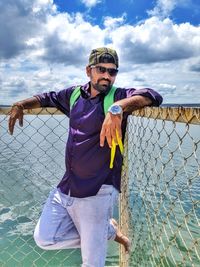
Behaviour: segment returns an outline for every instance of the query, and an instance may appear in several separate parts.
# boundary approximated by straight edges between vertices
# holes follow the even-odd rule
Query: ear
[[[86,73],[89,78],[91,75],[91,68],[88,66],[86,66]]]

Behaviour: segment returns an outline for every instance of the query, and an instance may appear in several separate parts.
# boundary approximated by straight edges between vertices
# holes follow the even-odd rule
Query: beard
[[[97,80],[97,83],[93,84],[92,85],[94,89],[100,93],[105,92],[109,90],[110,90],[112,85],[111,86],[111,81],[107,79],[101,79]],[[109,83],[104,84],[100,84],[101,81],[106,81]]]

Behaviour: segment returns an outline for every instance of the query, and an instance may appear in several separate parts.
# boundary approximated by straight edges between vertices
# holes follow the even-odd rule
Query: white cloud
[[[199,60],[195,60],[197,61],[193,63],[189,66],[189,70],[193,71],[194,72],[199,72],[200,74],[200,59],[197,59]]]
[[[53,13],[51,12],[56,12],[57,10],[56,6],[57,5],[53,4],[53,0],[35,0],[33,3],[33,9],[32,7],[33,12],[38,13],[38,12],[42,12],[46,11],[47,13],[47,11]]]
[[[85,66],[88,61],[88,56],[91,49],[105,44],[118,50],[120,58],[120,71],[115,84],[119,86],[142,88],[140,87],[153,87],[165,96],[165,102],[180,101],[191,101],[191,92],[194,99],[199,99],[199,84],[200,28],[189,23],[175,24],[169,18],[163,19],[154,16],[137,25],[125,25],[126,13],[119,17],[105,17],[103,29],[86,21],[83,15],[78,13],[72,15],[58,12],[52,0],[7,0],[0,8],[2,15],[0,19],[1,26],[0,33],[0,55],[1,59],[0,70],[0,81],[1,85],[0,98],[1,104],[10,104],[20,99],[28,97],[40,92],[52,90],[58,90],[76,84],[81,84],[87,82],[87,78],[85,74]]]
[[[86,7],[90,8],[96,6],[99,2],[100,4],[102,0],[81,0],[81,1]]]
[[[169,17],[174,9],[179,6],[186,6],[192,3],[191,2],[190,0],[157,0],[156,3],[156,5],[153,10],[149,10],[148,13],[148,14],[152,16],[156,16],[162,18],[164,18]]]
[[[55,7],[51,1],[39,0],[32,1],[24,0],[8,0],[3,2],[5,3],[0,2],[0,10],[1,14],[0,19],[0,25],[2,25],[0,32],[0,58],[5,58],[7,59],[12,58],[30,49],[27,43],[30,38],[34,38],[42,34],[44,25],[48,14],[52,14],[55,13]]]
[[[78,65],[86,63],[88,59],[88,54],[91,48],[98,44],[103,45],[105,36],[105,31],[100,29],[99,26],[93,26],[89,23],[84,20],[81,14],[77,13],[73,18],[67,14],[59,14],[56,16],[49,16],[46,26],[46,33],[44,37],[44,53],[42,57],[45,60],[51,63],[62,63],[68,65]],[[87,42],[89,36],[91,42]]]
[[[99,28],[99,26],[93,26],[89,23],[85,21],[80,13],[71,16],[67,13],[56,13],[56,8],[52,0],[36,0],[31,3],[26,0],[28,5],[23,5],[22,0],[8,0],[3,7],[2,14],[0,21],[1,25],[5,25],[0,29],[0,58],[5,59],[11,59],[18,56],[26,55],[31,59],[40,58],[48,62],[55,62],[67,64],[79,64],[85,62],[88,52],[96,43],[103,44],[104,42],[104,31]],[[89,35],[90,37],[90,42],[86,41]]]
[[[170,93],[173,93],[176,89],[177,88],[176,85],[169,84],[165,83],[160,83],[159,86],[160,88],[166,90],[170,91]]]
[[[117,48],[121,51],[121,55],[124,60],[134,63],[149,63],[167,61],[178,60],[192,57],[200,55],[200,27],[196,27],[188,23],[180,24],[179,25],[175,24],[169,19],[161,20],[156,17],[152,17],[141,24],[136,26],[126,25],[119,27],[110,33],[113,42]]]
[[[109,29],[112,28],[112,29],[117,27],[125,22],[126,17],[126,13],[125,13],[120,17],[116,18],[110,17],[108,16],[104,18],[104,26]]]

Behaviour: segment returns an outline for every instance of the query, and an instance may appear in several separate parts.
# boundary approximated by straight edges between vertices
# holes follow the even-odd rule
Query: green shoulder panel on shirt
[[[113,86],[112,86],[108,94],[105,96],[104,101],[104,114],[106,115],[110,106],[115,102],[114,99],[115,92],[117,88]]]
[[[80,91],[80,86],[77,86],[73,91],[70,97],[70,110],[71,110],[73,106],[76,101],[80,96],[81,92]]]

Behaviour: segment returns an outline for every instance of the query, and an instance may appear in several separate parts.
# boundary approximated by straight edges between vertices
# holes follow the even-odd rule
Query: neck
[[[101,94],[99,92],[92,87],[92,86],[91,84],[91,89],[90,94],[91,92],[91,97],[95,97],[99,94]]]

